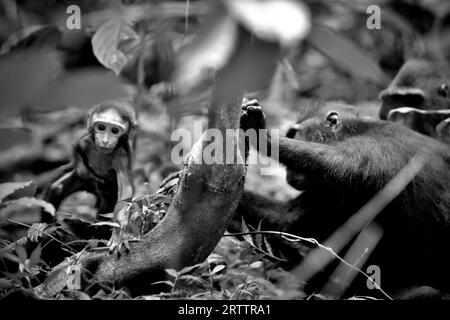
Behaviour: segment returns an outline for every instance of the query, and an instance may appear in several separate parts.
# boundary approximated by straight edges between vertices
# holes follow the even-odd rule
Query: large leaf
[[[102,25],[96,32],[92,39],[92,44],[94,53],[98,60],[106,67],[112,70],[117,74],[119,74],[123,68],[133,57],[133,55],[120,49],[125,48],[123,47],[132,48],[138,46],[141,40],[138,34],[134,30],[130,24],[121,19],[111,19]],[[126,42],[126,46],[122,45]]]
[[[45,280],[44,283],[35,288],[35,292],[40,295],[43,295],[47,297],[51,297],[59,293],[65,287],[66,287],[68,275],[67,273],[68,265],[67,263],[62,263],[54,268]]]
[[[61,65],[59,57],[56,52],[49,50],[41,50],[37,51],[15,52],[0,57],[0,110],[3,116],[18,114],[24,106],[33,105],[43,97],[50,89],[51,79],[61,71]]]
[[[33,132],[27,129],[21,128],[0,128],[0,152],[4,152],[10,149],[20,146],[22,147],[27,146],[31,146],[34,140]]]
[[[178,278],[178,274],[179,275],[177,271],[173,269],[167,269],[165,270],[166,272],[167,273],[174,278]]]
[[[40,262],[41,258],[42,249],[40,244],[38,244],[38,245],[32,252],[29,259],[29,267],[32,268]]]
[[[27,182],[16,182],[6,183],[0,184],[0,201],[5,201],[12,200],[24,197],[33,197],[36,192],[36,185],[32,180]]]
[[[39,106],[45,109],[54,109],[62,106],[73,105],[89,107],[102,101],[126,97],[127,93],[120,78],[112,76],[109,72],[97,69],[84,69],[85,70],[67,74],[53,84],[52,90],[40,101]]]
[[[310,18],[310,13],[307,7],[299,1],[289,0],[268,0],[264,1],[252,0],[228,0],[224,2],[232,15],[252,33],[265,40],[278,42],[287,45],[291,45],[303,39],[308,33],[311,27]]]
[[[365,55],[349,40],[344,36],[335,32],[331,29],[323,26],[313,26],[308,38],[309,43],[318,50],[330,58],[336,65],[345,69],[354,75],[363,79],[364,80],[369,80],[381,85],[385,85],[389,80],[377,65],[370,58]]]
[[[19,209],[24,207],[28,208],[35,207],[40,207],[53,216],[55,215],[55,209],[53,205],[49,203],[39,199],[28,197],[21,198],[9,201],[3,203],[7,208],[0,210],[0,218],[6,218],[13,212]]]

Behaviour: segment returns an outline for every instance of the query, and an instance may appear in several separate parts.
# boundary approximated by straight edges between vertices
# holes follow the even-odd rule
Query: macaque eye
[[[340,122],[339,116],[337,112],[335,111],[331,111],[326,115],[325,120],[325,122],[326,126],[330,126],[330,127],[338,125]]]
[[[448,85],[446,84],[442,84],[439,88],[438,93],[443,97],[448,97]]]
[[[117,135],[120,131],[117,127],[113,127],[111,130],[111,132],[115,135]]]
[[[100,123],[97,127],[98,130],[100,131],[104,131],[106,129],[105,125],[101,124]]]

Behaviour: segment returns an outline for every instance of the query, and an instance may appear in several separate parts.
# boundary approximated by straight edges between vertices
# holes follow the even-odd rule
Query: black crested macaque
[[[95,195],[97,199],[98,214],[102,214],[114,212],[114,208],[118,201],[131,200],[134,194],[134,188],[132,168],[135,138],[138,123],[132,106],[124,100],[113,100],[94,106],[90,111],[87,118],[87,131],[75,144],[73,150],[73,161],[62,167],[60,172],[45,192],[44,200],[52,204],[57,209],[65,198],[78,191],[86,191]],[[114,230],[110,243],[112,251],[121,248],[120,230]],[[43,212],[42,220],[44,224],[34,227],[40,231],[48,223],[54,222],[55,218]],[[127,226],[128,218],[115,213],[114,219],[123,229]],[[30,230],[30,238],[35,240],[40,234]]]
[[[382,104],[379,114],[380,119],[399,122],[416,131],[440,140],[446,140],[445,132],[437,132],[437,126],[450,117],[450,70],[448,66],[440,66],[428,60],[420,59],[409,59],[402,67],[387,89],[383,90],[380,94]]]
[[[247,191],[243,195],[231,225],[231,231],[238,231],[241,218],[254,227],[262,220],[262,229],[283,231],[305,237],[312,237],[322,242],[340,227],[381,189],[422,149],[434,152],[420,171],[401,193],[379,213],[375,221],[383,230],[382,238],[362,268],[376,264],[381,270],[381,287],[391,295],[405,288],[427,286],[444,291],[450,292],[450,259],[446,256],[450,248],[450,150],[445,144],[415,132],[400,124],[356,116],[358,109],[337,103],[329,103],[317,109],[314,115],[309,115],[290,127],[285,136],[279,138],[279,160],[287,169],[286,179],[289,184],[303,193],[288,202],[277,202]],[[245,128],[264,129],[264,114],[256,102],[249,105],[244,104],[241,126]],[[347,294],[375,294],[366,287],[366,279],[357,277]],[[312,291],[322,287],[310,287]]]

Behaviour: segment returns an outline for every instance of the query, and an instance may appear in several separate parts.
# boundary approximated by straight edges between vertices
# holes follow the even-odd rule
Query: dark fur
[[[75,144],[73,150],[73,161],[69,164],[64,166],[60,169],[60,173],[56,177],[45,193],[44,199],[54,205],[57,210],[61,203],[67,196],[79,191],[86,191],[97,196],[97,203],[98,213],[107,213],[112,212],[117,201],[126,199],[118,199],[118,184],[131,184],[131,189],[134,191],[132,171],[132,165],[133,147],[135,136],[135,132],[137,125],[136,119],[131,107],[123,101],[119,100],[100,104],[91,109],[88,116],[87,123],[87,131]],[[92,116],[96,113],[112,108],[117,110],[124,122],[129,124],[129,132],[120,138],[116,147],[111,153],[106,156],[95,159],[88,159],[89,151],[96,149],[94,131],[91,125]],[[96,172],[90,164],[106,160],[105,166],[112,168],[105,173]],[[127,181],[118,181],[117,173],[118,169],[125,173]],[[50,222],[54,219],[47,215],[43,215],[43,222]]]
[[[334,134],[322,121],[329,110],[349,109],[345,106],[329,104],[318,110],[315,116],[302,121],[296,129],[287,131],[289,135],[297,134],[296,139],[281,137],[279,144],[279,161],[287,167],[287,182],[303,192],[298,197],[286,203],[276,202],[245,191],[236,213],[235,221],[239,221],[242,215],[247,222],[256,226],[261,219],[264,230],[280,230],[306,237],[313,237],[320,241],[325,240],[396,175],[421,148],[434,149],[434,154],[421,171],[399,196],[380,213],[376,221],[383,229],[384,235],[366,265],[376,264],[381,268],[382,288],[391,293],[402,288],[419,285],[427,285],[442,290],[450,290],[449,264],[447,254],[450,248],[450,152],[447,146],[398,124],[349,116],[341,117],[341,127]],[[354,286],[359,294],[367,289],[364,281]],[[246,117],[261,117],[262,111],[256,111]]]
[[[424,110],[450,109],[450,92],[445,96],[439,93],[439,89],[442,84],[446,84],[450,87],[450,76],[446,70],[449,65],[440,65],[426,60],[412,59],[406,62],[402,67],[387,89],[380,94],[382,101],[382,105],[379,114],[380,119],[385,120],[390,110],[402,107],[409,107]],[[400,93],[400,89],[419,89],[423,91],[423,95],[414,93],[408,94]]]

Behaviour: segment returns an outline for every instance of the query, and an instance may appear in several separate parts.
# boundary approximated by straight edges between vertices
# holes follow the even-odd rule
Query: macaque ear
[[[88,113],[86,117],[85,124],[86,122],[86,127],[89,129],[92,125],[92,118],[94,113],[95,112],[91,109]]]
[[[137,121],[131,121],[129,125],[129,136],[133,137],[136,134],[138,130],[140,125],[139,124]]]
[[[339,115],[337,111],[331,111],[329,112],[328,112],[324,119],[325,123],[325,125],[332,128],[333,129],[337,129],[337,128],[340,124],[340,119]]]

